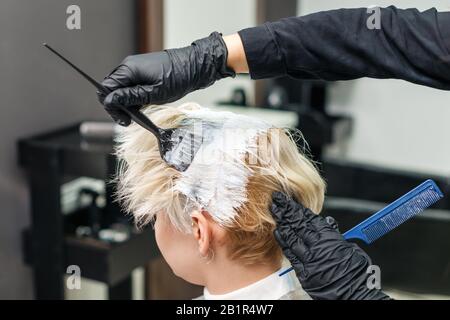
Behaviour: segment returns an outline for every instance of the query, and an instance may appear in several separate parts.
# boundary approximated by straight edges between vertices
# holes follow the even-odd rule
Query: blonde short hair
[[[281,261],[281,251],[273,235],[275,224],[270,212],[271,197],[273,192],[278,191],[286,193],[316,213],[321,211],[324,198],[325,184],[315,166],[303,153],[299,151],[294,138],[287,130],[274,128],[269,131],[277,133],[277,139],[271,139],[271,135],[267,135],[269,152],[265,152],[265,158],[255,163],[248,163],[251,173],[246,186],[246,200],[237,210],[235,220],[223,226],[227,231],[229,257],[247,265],[273,262],[275,258]],[[191,216],[187,211],[189,199],[174,187],[181,174],[161,160],[156,138],[136,124],[132,124],[120,133],[117,139],[118,143],[116,153],[121,162],[117,178],[117,198],[123,203],[125,210],[133,215],[137,224],[142,226],[152,221],[157,213],[162,211],[167,214],[172,224],[179,230],[187,233],[191,232]],[[188,116],[184,111],[199,107],[194,104],[185,104],[178,107],[149,107],[144,111],[157,125],[167,128],[179,127],[181,122]]]

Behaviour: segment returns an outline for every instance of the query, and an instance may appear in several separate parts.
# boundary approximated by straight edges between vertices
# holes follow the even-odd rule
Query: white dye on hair
[[[194,124],[185,126],[175,129],[170,138],[172,145],[172,149],[169,149],[163,156],[164,160],[173,167],[177,170],[181,172],[185,171],[189,166],[193,160],[195,155],[200,147],[202,143],[203,138],[200,130],[198,130],[197,125]]]
[[[245,162],[245,156],[257,149],[256,142],[258,135],[267,131],[271,126],[263,121],[229,112],[222,112],[212,111],[206,108],[196,110],[186,111],[187,117],[180,128],[180,134],[188,133],[190,137],[183,137],[183,142],[178,144],[176,149],[166,156],[173,163],[184,163],[189,160],[190,165],[181,175],[174,187],[187,197],[191,205],[208,211],[218,223],[225,224],[232,222],[236,215],[236,210],[247,200],[246,187],[251,171]],[[193,156],[193,148],[198,148]]]

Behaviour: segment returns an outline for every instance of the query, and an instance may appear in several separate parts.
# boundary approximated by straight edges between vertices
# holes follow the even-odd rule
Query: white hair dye
[[[246,185],[251,172],[245,161],[245,156],[257,152],[257,138],[259,134],[267,132],[271,125],[263,121],[230,112],[219,112],[204,108],[186,111],[187,118],[182,125],[192,127],[189,131],[194,133],[190,138],[191,140],[202,139],[201,146],[193,158],[186,143],[168,155],[173,163],[185,161],[190,161],[190,165],[186,171],[182,172],[174,187],[178,191],[185,195],[192,202],[190,210],[200,208],[208,211],[217,222],[224,225],[233,221],[236,215],[236,211],[247,199]]]

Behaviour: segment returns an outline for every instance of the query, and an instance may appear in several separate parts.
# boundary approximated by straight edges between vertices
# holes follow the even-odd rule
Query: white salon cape
[[[218,295],[212,294],[204,287],[204,295],[196,299],[201,300],[311,300],[307,293],[303,291],[298,281],[293,272],[289,274],[280,277],[279,274],[282,270],[280,270],[250,285],[228,293]]]

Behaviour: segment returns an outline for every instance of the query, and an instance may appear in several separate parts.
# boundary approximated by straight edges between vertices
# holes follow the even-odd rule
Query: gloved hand
[[[191,92],[212,85],[215,81],[226,77],[235,76],[235,72],[227,67],[227,48],[220,34],[215,32],[208,37],[193,42],[190,46],[158,52],[129,56],[103,80],[102,85],[112,92],[106,96],[98,92],[99,99],[113,119],[120,124],[126,126],[130,124],[131,120],[128,115],[119,110],[118,105],[130,108],[137,108],[149,104],[162,104],[176,101]]]
[[[381,300],[390,298],[380,290],[367,288],[367,281],[369,274],[365,273],[371,264],[369,256],[359,247],[355,244],[345,240],[338,230],[337,225],[333,218],[319,216],[282,193],[276,192],[273,196],[271,211],[277,224],[274,234],[284,253],[291,263],[303,288],[313,299],[332,300],[341,299],[350,300]]]

